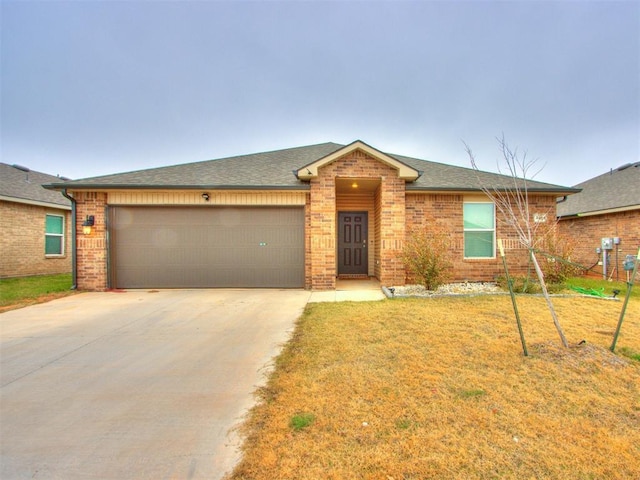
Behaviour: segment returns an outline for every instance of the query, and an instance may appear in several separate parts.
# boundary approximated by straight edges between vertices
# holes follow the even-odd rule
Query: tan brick
[[[559,220],[559,227],[560,233],[570,238],[575,245],[573,261],[588,267],[594,266],[593,272],[602,273],[602,267],[595,264],[601,259],[596,252],[596,248],[601,247],[601,238],[611,238],[616,237],[620,238],[620,244],[611,251],[610,255],[609,272],[614,274],[614,278],[626,282],[626,274],[623,267],[625,255],[636,255],[640,246],[640,210],[632,210],[630,211],[563,219]]]
[[[0,278],[67,273],[71,273],[71,211],[13,202],[0,201]],[[45,226],[47,214],[61,215],[65,216],[65,226],[64,251],[62,256],[45,256]]]

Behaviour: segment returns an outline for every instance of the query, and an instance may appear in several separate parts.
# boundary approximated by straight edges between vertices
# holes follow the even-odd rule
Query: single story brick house
[[[525,268],[527,255],[520,250],[516,237],[500,225],[494,206],[482,192],[481,186],[510,189],[514,178],[475,170],[385,153],[358,140],[348,145],[328,143],[50,184],[46,187],[71,194],[75,200],[77,244],[77,284],[80,289],[99,290],[117,288],[277,287],[322,290],[334,289],[338,277],[374,277],[387,286],[405,284],[408,278],[400,255],[408,234],[415,228],[441,228],[450,233],[452,243],[453,275],[457,280],[490,281],[502,272],[502,263],[496,256],[496,238],[503,238],[515,268]],[[528,181],[531,213],[554,219],[557,198],[577,191],[571,188]],[[82,234],[82,224],[94,219],[90,234]]]
[[[71,201],[58,192],[44,189],[42,184],[62,181],[58,177],[35,171],[23,166],[0,163],[0,278],[67,273],[72,271],[72,249],[69,240],[71,236]]]
[[[606,277],[625,281],[626,277],[623,265],[626,255],[636,256],[640,245],[640,162],[626,164],[574,186],[582,191],[558,203],[557,211],[559,231],[572,239],[575,245],[574,261],[586,266],[594,265],[599,261],[601,266],[595,268],[602,272],[606,262]],[[611,244],[606,246],[608,257],[604,263],[602,239],[611,239]]]

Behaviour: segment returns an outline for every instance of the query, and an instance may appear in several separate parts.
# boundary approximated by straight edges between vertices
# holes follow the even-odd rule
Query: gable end
[[[397,170],[399,178],[409,181],[414,181],[420,176],[420,172],[412,167],[358,140],[352,143],[301,168],[294,172],[297,178],[301,180],[309,180],[318,176],[318,169],[333,162],[342,157],[357,150],[360,150],[379,161]]]

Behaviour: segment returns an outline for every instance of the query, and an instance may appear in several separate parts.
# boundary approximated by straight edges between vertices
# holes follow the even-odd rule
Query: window
[[[64,217],[59,215],[52,215],[46,214],[45,239],[45,255],[62,255],[64,251]]]
[[[495,258],[495,209],[493,203],[463,203],[463,210],[464,234],[464,258]]]

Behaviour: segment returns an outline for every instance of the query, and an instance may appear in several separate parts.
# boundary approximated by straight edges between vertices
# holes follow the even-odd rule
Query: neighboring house
[[[71,202],[59,192],[47,190],[41,185],[61,181],[59,177],[29,170],[25,167],[0,163],[0,278],[36,275],[68,273],[72,272],[72,254],[70,238],[71,226]]]
[[[440,229],[450,233],[454,277],[458,280],[490,281],[502,273],[502,263],[496,256],[496,238],[504,238],[513,269],[526,269],[527,254],[520,249],[516,235],[496,222],[495,206],[482,193],[482,186],[508,189],[514,184],[511,177],[384,153],[358,140],[346,146],[329,143],[85,179],[49,185],[50,189],[67,190],[77,202],[77,287],[92,290],[112,288],[262,287],[334,289],[338,277],[375,277],[384,285],[404,285],[407,278],[401,255],[408,234],[415,228]],[[577,191],[573,189],[538,182],[528,182],[531,213],[554,219],[556,198]],[[91,234],[82,234],[81,223],[93,217],[94,225]]]
[[[626,255],[636,256],[640,247],[640,161],[623,165],[616,169],[576,185],[582,191],[558,203],[557,210],[560,232],[571,238],[575,246],[573,260],[585,266],[592,266],[600,262],[601,266],[596,267],[597,271],[603,272],[604,262],[607,268],[606,277],[615,279],[627,280],[623,265]],[[602,239],[611,239],[608,258],[603,258],[602,246]]]

